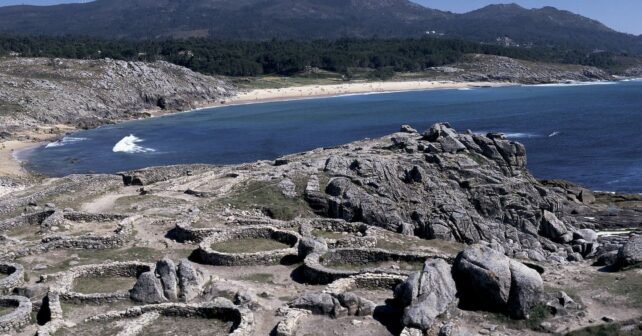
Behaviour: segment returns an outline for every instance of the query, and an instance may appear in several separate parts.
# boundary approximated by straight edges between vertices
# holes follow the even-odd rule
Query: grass
[[[132,277],[89,277],[87,278],[77,278],[74,282],[73,291],[84,294],[105,293],[109,293],[126,291],[134,287],[136,279]]]
[[[272,239],[260,238],[253,238],[251,239],[243,239],[233,240],[212,244],[211,248],[217,252],[230,253],[251,253],[285,249],[290,248],[290,246]]]
[[[493,320],[499,324],[505,325],[510,328],[520,330],[530,329],[531,330],[538,330],[542,322],[543,322],[551,316],[550,312],[546,306],[542,304],[536,306],[532,309],[528,319],[522,320],[515,320],[505,315],[500,313],[490,314],[489,317],[492,321]]]
[[[324,238],[337,240],[345,238],[349,236],[350,235],[346,235],[341,232],[336,232],[328,231],[317,229],[316,229],[312,231],[312,235],[315,236]]]
[[[161,316],[153,322],[144,327],[140,334],[142,335],[175,336],[221,336],[229,334],[233,325],[232,321],[226,321],[215,318],[188,318],[172,316]]]
[[[42,239],[37,233],[40,231],[40,227],[35,225],[22,225],[9,230],[6,234],[10,237],[18,238],[22,240],[31,241],[38,241]]]
[[[19,105],[1,100],[0,101],[0,116],[5,115],[14,115],[19,113],[23,111],[23,108]]]
[[[613,294],[626,297],[631,306],[637,308],[642,308],[642,269],[637,268],[615,273],[599,273],[594,276],[592,280],[592,287],[597,288],[602,288]]]
[[[622,331],[620,325],[616,324],[607,324],[609,325],[604,325],[586,328],[568,333],[567,336],[631,336],[642,336],[642,330],[638,328],[633,330],[627,331]]]
[[[273,274],[265,273],[256,273],[252,274],[246,275],[239,277],[239,280],[255,282],[260,283],[274,283],[274,278]]]
[[[0,316],[2,316],[10,313],[16,309],[13,307],[6,307],[0,306]]]
[[[377,262],[372,262],[356,264],[350,263],[338,262],[322,263],[327,267],[341,270],[354,271],[358,271],[366,269],[391,269],[393,265],[398,266],[400,270],[409,271],[420,270],[423,268],[424,262],[420,261],[411,262],[405,261],[400,261],[396,262],[392,261],[375,261]]]
[[[117,261],[130,261],[135,260],[151,262],[159,260],[165,255],[165,251],[161,251],[156,249],[145,247],[130,247],[132,248],[118,249],[94,250],[78,250],[76,253],[80,259],[88,259],[91,261],[100,261],[102,262],[106,260]]]
[[[81,323],[72,327],[64,326],[59,329],[54,335],[58,336],[108,336],[120,334],[118,333],[122,331],[122,328],[114,323],[96,322],[92,322],[88,323]]]
[[[290,220],[301,217],[314,215],[312,211],[304,200],[299,197],[292,199],[286,197],[282,194],[277,182],[254,181],[245,185],[228,197],[221,199],[222,204],[229,204],[234,207],[241,210],[251,210],[258,209],[262,211],[272,218],[282,220]],[[298,187],[301,181],[294,181],[297,185],[297,191],[303,190]]]
[[[430,240],[420,239],[414,239],[406,237],[386,237],[387,239],[378,239],[377,241],[376,248],[397,251],[420,250],[424,248],[430,248],[448,254],[456,254],[464,249],[464,245],[460,243],[452,241],[448,241],[437,239]]]

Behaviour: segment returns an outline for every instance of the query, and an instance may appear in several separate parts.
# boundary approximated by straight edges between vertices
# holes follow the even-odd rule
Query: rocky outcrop
[[[185,302],[190,302],[201,294],[203,283],[203,278],[199,271],[195,269],[191,262],[185,259],[180,261],[177,268],[172,260],[165,258],[157,262],[154,270],[142,273],[138,278],[136,284],[129,294],[132,300],[149,304],[154,304],[166,302],[175,302],[179,300]]]
[[[410,275],[407,280],[398,287],[395,292],[395,297],[399,300],[406,306],[402,320],[403,326],[424,330],[429,329],[434,323],[436,318],[445,312],[452,303],[456,301],[457,289],[451,274],[451,266],[441,259],[435,259],[425,263],[424,269],[420,272]]]
[[[617,255],[616,265],[620,267],[627,267],[634,266],[642,264],[642,235],[638,235],[631,238],[625,243],[619,251]]]
[[[463,306],[476,309],[504,312],[514,318],[526,318],[533,307],[538,304],[543,293],[543,281],[538,272],[517,261],[511,259],[488,247],[480,245],[475,245],[468,248],[459,254],[453,267],[453,275],[456,282],[461,302]]]
[[[335,294],[325,293],[313,294],[315,293],[306,294],[296,299],[289,304],[291,308],[308,310],[317,315],[324,315],[336,318],[344,316],[369,316],[373,314],[375,306],[373,302],[348,292],[348,293]]]
[[[500,56],[475,54],[466,56],[462,61],[450,66],[450,78],[454,77],[466,81],[496,81],[533,84],[552,83],[575,81],[611,80],[613,78],[605,71],[595,67],[575,65],[563,65],[529,62]]]
[[[329,181],[322,191],[310,191],[305,194],[307,201],[319,214],[329,217],[363,222],[393,231],[429,239],[453,240],[470,244],[482,241],[499,243],[508,255],[540,260],[547,258],[566,260],[570,253],[559,244],[571,242],[576,218],[571,219],[563,216],[586,205],[569,200],[565,192],[547,188],[534,179],[526,169],[526,152],[523,145],[509,140],[500,134],[491,133],[484,136],[469,132],[460,134],[447,124],[436,124],[424,133],[398,133],[383,139],[367,150],[328,153],[324,168]]]
[[[110,122],[149,116],[144,110],[156,110],[174,111],[190,109],[200,104],[212,103],[235,93],[235,89],[221,80],[193,72],[185,68],[162,61],[151,63],[116,61],[108,59],[98,60],[78,60],[31,58],[8,58],[0,61],[0,94],[0,109],[8,109],[0,114],[0,132],[15,133],[25,130],[33,130],[43,126],[51,126],[59,124],[68,124],[78,128],[92,128]]]

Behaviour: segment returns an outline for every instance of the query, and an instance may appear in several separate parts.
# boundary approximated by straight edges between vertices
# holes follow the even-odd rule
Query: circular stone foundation
[[[195,252],[195,257],[202,263],[212,265],[225,266],[270,265],[279,264],[284,258],[296,258],[298,253],[297,248],[299,240],[299,235],[290,231],[279,230],[269,227],[247,227],[249,228],[236,229],[217,233],[203,240],[199,247]]]
[[[113,312],[86,319],[83,324],[90,325],[114,326],[131,331],[128,335],[163,335],[168,333],[172,335],[217,336],[223,335],[246,336],[252,335],[254,327],[254,316],[248,309],[235,306],[230,301],[222,299],[216,299],[212,302],[203,304],[184,304],[170,303],[140,306],[117,312]]]
[[[20,329],[31,323],[31,319],[32,305],[28,298],[17,296],[2,296],[0,299],[0,332],[7,332],[11,330],[15,330]]]
[[[61,301],[71,301],[79,303],[90,303],[99,304],[128,299],[130,295],[129,291],[134,285],[137,278],[143,273],[149,271],[154,268],[152,264],[137,262],[116,262],[112,263],[96,265],[85,265],[72,268],[68,271],[61,273],[45,276],[46,281],[48,278],[58,279],[60,297]],[[113,286],[117,286],[128,287],[119,289]]]
[[[408,275],[419,270],[423,267],[425,260],[439,257],[433,255],[422,253],[405,253],[398,251],[391,251],[380,249],[347,249],[337,249],[331,250],[323,254],[315,253],[308,255],[304,261],[304,275],[307,280],[314,283],[327,284],[339,279],[366,273],[383,274],[391,274]]]
[[[0,294],[5,294],[9,293],[12,289],[21,285],[24,283],[24,269],[21,265],[13,263],[0,263]]]
[[[313,236],[323,238],[326,242],[329,248],[374,248],[377,243],[377,238],[370,234],[369,227],[365,224],[347,222],[340,220],[314,220],[301,224],[300,232],[304,236]]]

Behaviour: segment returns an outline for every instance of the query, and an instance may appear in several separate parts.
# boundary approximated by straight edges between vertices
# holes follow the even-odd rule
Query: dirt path
[[[138,191],[139,187],[132,186],[134,187],[125,187],[117,191],[112,192],[99,197],[89,202],[85,203],[81,206],[81,211],[92,213],[99,213],[110,212],[115,206],[115,202],[120,198],[128,196],[138,195]]]

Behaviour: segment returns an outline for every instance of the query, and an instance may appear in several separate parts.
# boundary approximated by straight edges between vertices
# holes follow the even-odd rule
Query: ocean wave
[[[504,135],[508,138],[533,138],[540,137],[540,135],[531,133],[511,132],[505,132]]]
[[[465,87],[463,88],[459,88],[456,90],[461,91],[469,91],[474,90],[473,88]]]
[[[137,144],[144,141],[144,140],[137,137],[133,135],[130,135],[125,137],[115,144],[112,151],[116,153],[120,152],[133,154],[136,153],[144,153],[155,152],[155,149],[143,147]]]
[[[88,140],[87,138],[77,137],[63,137],[62,139],[54,142],[52,142],[46,145],[45,148],[51,148],[62,147],[66,145],[83,141]]]
[[[541,135],[532,133],[520,132],[496,132],[502,134],[506,137],[515,139],[520,138],[532,138],[541,137]],[[478,131],[473,133],[484,136],[488,134],[490,132],[486,131]]]
[[[549,138],[557,136],[561,134],[561,132],[557,131],[555,131],[548,135]]]
[[[578,82],[572,81],[574,82],[560,83],[538,84],[529,85],[525,85],[523,86],[534,87],[569,87],[582,86],[605,85],[611,85],[618,84],[618,82],[614,81],[604,81],[582,82]]]

